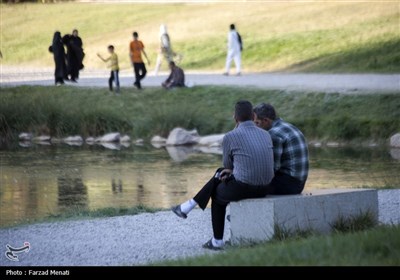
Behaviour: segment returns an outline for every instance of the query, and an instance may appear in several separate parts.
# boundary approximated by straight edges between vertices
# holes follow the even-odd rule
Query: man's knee
[[[226,184],[223,182],[216,187],[215,191],[212,196],[212,200],[216,203],[221,205],[225,205],[229,204],[230,200],[229,195]]]

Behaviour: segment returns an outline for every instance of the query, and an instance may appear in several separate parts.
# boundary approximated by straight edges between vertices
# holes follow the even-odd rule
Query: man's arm
[[[142,51],[149,65],[151,64],[149,59],[145,51],[144,50],[143,48]]]
[[[274,170],[275,172],[279,170],[281,167],[281,159],[283,151],[283,139],[282,139],[279,137],[271,135],[272,140],[273,144],[274,163]]]
[[[171,71],[171,73],[167,79],[166,78],[165,82],[162,83],[162,86],[166,88],[170,88],[173,81],[173,71]]]
[[[106,62],[110,60],[111,56],[105,59],[98,53],[97,55],[102,61]]]
[[[223,166],[225,169],[229,169],[233,170],[233,159],[231,153],[230,141],[228,137],[226,136],[225,135],[222,142],[223,154]]]

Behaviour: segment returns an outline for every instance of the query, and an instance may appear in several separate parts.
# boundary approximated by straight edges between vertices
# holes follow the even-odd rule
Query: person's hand
[[[222,181],[225,181],[231,174],[233,171],[230,169],[223,169],[220,173],[220,178],[218,178]]]

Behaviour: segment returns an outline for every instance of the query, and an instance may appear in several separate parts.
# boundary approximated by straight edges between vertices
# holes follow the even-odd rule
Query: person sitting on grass
[[[102,57],[98,52],[97,56],[105,62],[109,62],[109,63],[108,67],[111,69],[109,81],[109,89],[112,93],[113,91],[113,81],[115,81],[116,89],[116,94],[118,95],[120,91],[119,74],[118,56],[117,55],[114,51],[114,46],[109,44],[108,49],[109,54],[110,52],[110,56],[106,59]]]
[[[185,76],[183,70],[179,67],[172,61],[168,63],[171,70],[171,72],[169,76],[166,81],[162,83],[162,85],[164,88],[169,89],[175,87],[185,87]]]

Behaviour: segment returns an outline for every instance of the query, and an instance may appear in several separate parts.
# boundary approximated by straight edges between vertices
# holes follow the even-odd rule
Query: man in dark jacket
[[[184,87],[185,85],[185,78],[183,70],[180,67],[176,66],[174,62],[172,60],[169,64],[169,66],[171,70],[171,72],[169,76],[166,81],[162,83],[162,86],[167,89],[169,89],[175,87]]]

